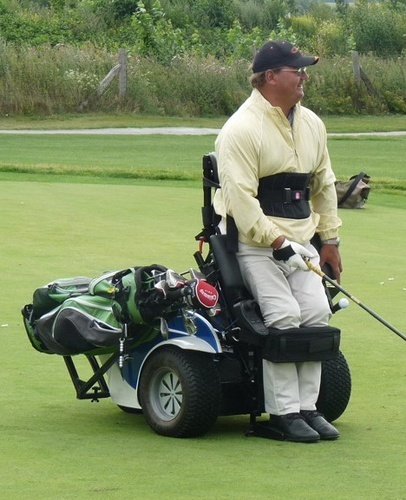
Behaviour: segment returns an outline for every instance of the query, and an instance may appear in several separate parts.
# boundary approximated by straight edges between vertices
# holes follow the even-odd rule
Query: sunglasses
[[[298,76],[301,77],[307,75],[308,75],[306,66],[302,68],[296,69],[277,69],[274,71],[283,72],[289,72],[294,73]]]

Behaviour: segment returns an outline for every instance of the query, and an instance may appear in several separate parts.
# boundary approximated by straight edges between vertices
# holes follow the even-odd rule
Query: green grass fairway
[[[64,499],[87,500],[92,498],[166,500],[213,499],[217,500],[320,499],[405,499],[406,434],[404,428],[406,409],[406,343],[354,304],[334,317],[333,323],[343,330],[342,348],[352,369],[353,393],[349,407],[336,424],[342,435],[338,441],[307,445],[244,437],[248,416],[222,417],[206,436],[196,439],[174,439],[157,436],[149,429],[142,416],[123,413],[108,400],[92,403],[76,399],[62,358],[38,353],[30,345],[23,328],[19,309],[31,300],[34,289],[56,278],[83,275],[95,276],[104,271],[136,265],[158,263],[182,271],[193,265],[194,237],[200,230],[201,189],[196,187],[132,184],[95,184],[43,182],[42,177],[33,175],[29,181],[14,173],[7,181],[4,173],[0,181],[0,260],[2,284],[0,291],[1,440],[0,449],[0,489],[2,498],[9,500]],[[379,314],[405,333],[406,269],[405,239],[406,229],[406,205],[403,197],[372,192],[366,210],[343,210],[342,251],[345,269],[342,285]],[[199,168],[201,153],[210,150],[210,140],[193,145],[188,139],[176,144],[176,152],[168,149],[169,163],[178,156],[190,158],[191,146],[196,159],[190,162],[190,168]],[[345,146],[358,146],[368,164],[358,163],[355,151],[350,173],[364,169],[372,175],[379,174],[371,151],[364,152],[365,143],[350,141]],[[40,148],[36,148],[31,164],[62,162],[65,152],[51,158],[52,147],[39,158]],[[130,149],[134,163],[143,150],[137,150],[135,137]],[[4,163],[10,159],[10,141],[2,147]],[[405,146],[399,140],[393,147],[403,149],[399,157],[404,164]],[[120,156],[119,149],[105,147],[105,154]],[[85,154],[91,159],[85,146],[80,154],[76,154],[74,164]],[[391,172],[380,168],[381,176],[392,176]]]
[[[143,179],[199,182],[201,175],[201,157],[214,149],[215,136],[153,136],[71,135],[2,135],[2,156],[0,160],[0,179],[13,178],[15,173],[24,175],[23,179],[48,180],[69,176],[69,180],[85,177],[94,182],[126,182]],[[365,170],[372,178],[372,186],[378,189],[390,189],[406,193],[406,171],[404,158],[406,158],[406,137],[369,137],[333,137],[329,139],[329,148],[335,172],[339,179],[346,179]]]

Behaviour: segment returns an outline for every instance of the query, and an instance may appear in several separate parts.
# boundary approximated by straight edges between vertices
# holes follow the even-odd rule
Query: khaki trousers
[[[293,328],[301,326],[314,327],[326,326],[331,318],[331,312],[321,278],[314,272],[294,269],[283,263],[273,260],[272,248],[256,247],[239,243],[239,250],[236,255],[240,266],[245,285],[258,303],[266,326],[281,329]],[[320,387],[321,373],[321,362],[285,363],[273,363],[263,359],[263,372],[265,411],[274,415],[283,415],[289,413],[315,409]],[[316,255],[311,259],[313,264],[319,264],[319,257],[315,248],[309,243],[304,246]]]

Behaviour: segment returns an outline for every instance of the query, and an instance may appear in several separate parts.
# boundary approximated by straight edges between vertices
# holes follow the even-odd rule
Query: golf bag
[[[133,274],[130,270],[126,273],[110,273],[93,279],[85,277],[63,278],[52,282],[34,291],[32,304],[25,305],[22,311],[26,332],[33,347],[39,351],[49,354],[69,355],[87,353],[101,353],[112,352],[118,348],[120,340],[128,330],[124,332],[124,324],[131,324],[130,333],[133,337],[141,338],[153,333],[154,328],[150,324],[147,328],[141,318],[141,314],[132,307],[134,321],[129,318],[126,298],[130,296],[130,291],[135,293],[136,283],[134,279],[132,290],[123,291],[122,282],[117,278],[117,274],[121,277]]]
[[[217,291],[200,277],[188,280],[161,265],[141,266],[104,274],[95,278],[79,277],[58,279],[34,291],[32,303],[25,306],[22,311],[26,332],[33,347],[41,352],[66,356],[77,354],[103,354],[117,351],[124,340],[132,348],[141,343],[152,340],[160,331],[160,318],[170,318],[185,302],[196,308],[210,308],[217,303]]]
[[[338,204],[338,208],[363,209],[368,198],[370,191],[370,187],[368,184],[370,180],[370,176],[361,171],[358,175],[353,176],[347,181],[337,181],[335,185],[337,194]]]

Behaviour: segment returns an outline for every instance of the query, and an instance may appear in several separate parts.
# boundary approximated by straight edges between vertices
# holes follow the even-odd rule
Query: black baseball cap
[[[316,64],[319,60],[319,56],[306,56],[302,54],[296,46],[289,42],[277,40],[269,40],[259,49],[254,58],[252,67],[253,73],[260,73],[270,69],[278,68],[284,66],[288,66],[300,68]]]

